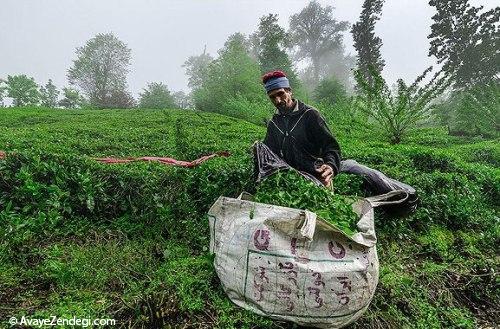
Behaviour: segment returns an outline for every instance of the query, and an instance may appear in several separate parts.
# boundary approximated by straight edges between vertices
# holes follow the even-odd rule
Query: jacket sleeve
[[[325,121],[318,111],[314,109],[313,113],[314,113],[311,117],[311,130],[313,139],[316,144],[319,145],[320,149],[321,156],[326,164],[330,165],[334,172],[334,177],[338,174],[340,169],[341,153],[340,147],[337,141],[329,129]]]

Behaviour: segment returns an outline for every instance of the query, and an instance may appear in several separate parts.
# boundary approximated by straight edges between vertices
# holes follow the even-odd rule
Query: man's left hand
[[[326,187],[330,187],[334,172],[331,166],[326,164],[324,164],[320,167],[315,170],[321,174],[320,180]]]

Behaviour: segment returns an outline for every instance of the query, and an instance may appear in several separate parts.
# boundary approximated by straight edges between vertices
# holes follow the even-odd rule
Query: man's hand
[[[323,184],[327,187],[330,187],[332,178],[334,173],[332,168],[330,165],[324,164],[320,167],[315,170],[321,174],[321,178],[320,179]]]

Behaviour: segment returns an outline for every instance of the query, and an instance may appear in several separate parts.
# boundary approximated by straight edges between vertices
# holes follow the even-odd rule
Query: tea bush
[[[256,192],[252,177],[251,144],[264,137],[265,127],[217,114],[174,110],[87,111],[24,108],[0,110],[0,150],[7,150],[7,157],[0,162],[0,319],[22,315],[41,315],[111,317],[117,319],[122,327],[292,328],[291,324],[274,321],[237,308],[226,298],[213,269],[208,249],[209,236],[207,210],[219,196],[236,197],[242,191]],[[348,130],[331,120],[331,128],[339,140],[344,158],[350,158],[415,187],[421,200],[416,213],[404,218],[391,217],[381,211],[376,211],[376,227],[381,268],[379,285],[369,311],[351,327],[490,327],[499,322],[496,247],[499,243],[500,174],[498,141],[445,136],[442,129],[424,129],[412,132],[404,143],[393,146],[376,136],[364,134],[354,126]],[[94,161],[92,157],[166,156],[187,160],[221,150],[230,151],[230,158],[216,157],[192,169],[167,166],[155,163],[104,164]],[[365,196],[362,178],[340,173],[334,180],[335,193]]]

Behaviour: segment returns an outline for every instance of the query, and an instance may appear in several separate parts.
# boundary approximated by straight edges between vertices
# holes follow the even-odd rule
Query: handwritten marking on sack
[[[293,283],[297,288],[297,278],[298,274],[296,270],[294,270],[294,264],[291,262],[285,262],[284,264],[280,262],[278,265],[279,268],[283,270],[282,272],[286,274],[287,278],[287,280]]]
[[[296,255],[297,249],[297,238],[292,238],[291,241],[291,253],[292,255]]]
[[[278,266],[282,273],[285,274],[287,281],[278,285],[280,289],[277,293],[277,298],[283,300],[286,306],[286,311],[291,312],[295,309],[295,304],[292,298],[292,293],[296,293],[298,288],[297,279],[298,274],[293,263],[291,262],[279,262]],[[293,287],[288,285],[293,282]]]
[[[263,299],[264,285],[265,283],[269,284],[269,279],[266,275],[266,270],[263,266],[259,266],[255,269],[256,271],[253,281],[254,283],[254,295],[256,299],[256,301],[260,301]]]
[[[259,250],[268,250],[269,245],[270,241],[270,234],[269,230],[262,230],[260,229],[255,231],[254,236],[254,246]]]
[[[363,256],[362,257],[361,263],[362,261],[365,266],[365,270],[367,270],[370,264],[370,260],[368,258],[368,250],[364,249],[362,251]]]
[[[346,253],[345,247],[340,243],[336,241],[330,241],[328,245],[328,248],[329,252],[333,258],[337,259],[341,259],[345,257]]]
[[[351,298],[347,295],[352,291],[352,282],[348,277],[344,276],[340,276],[336,278],[338,279],[340,284],[341,284],[341,288],[340,292],[336,292],[332,289],[339,298],[339,302],[341,305],[345,305],[349,303],[350,299]]]
[[[326,287],[325,286],[325,282],[322,280],[322,276],[321,273],[315,272],[312,273],[313,281],[313,285],[315,286],[308,286],[307,289],[309,292],[309,294],[314,296],[316,305],[312,307],[317,308],[323,307],[324,301],[323,297],[321,297],[322,288]]]
[[[303,256],[306,255],[305,250],[302,250],[302,255],[297,255],[297,238],[292,238],[290,241],[290,250],[291,254],[296,256],[295,259],[297,261],[304,264],[309,262],[309,258]]]
[[[254,250],[250,250],[247,259],[247,278],[244,289],[246,301],[257,304],[263,309],[267,309],[269,314],[300,316],[309,316],[313,314],[324,317],[337,316],[344,314],[351,314],[362,307],[365,297],[360,295],[365,289],[366,282],[357,274],[350,274],[350,266],[358,266],[358,262],[351,259],[345,259],[341,260],[332,258],[327,252],[329,259],[310,260],[307,264],[302,263],[293,255],[284,255]],[[335,253],[339,254],[341,249],[338,245],[333,245]],[[346,267],[347,272],[337,271]],[[329,266],[330,270],[324,271],[325,266]]]

